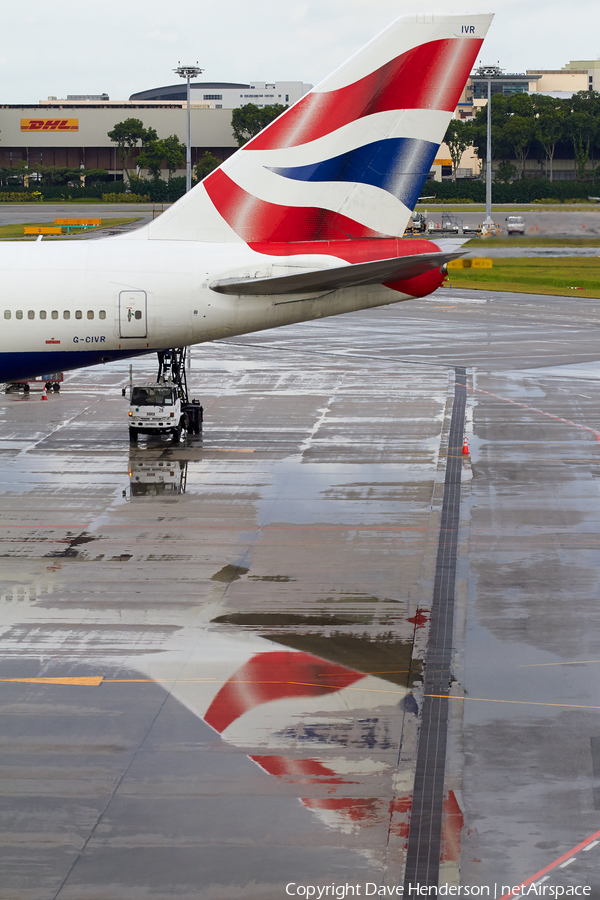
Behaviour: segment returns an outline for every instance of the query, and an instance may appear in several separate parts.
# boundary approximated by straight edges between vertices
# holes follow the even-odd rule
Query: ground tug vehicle
[[[203,414],[203,408],[197,399],[189,400],[185,366],[187,347],[158,351],[158,373],[156,382],[130,385],[130,407],[128,411],[129,431],[130,443],[136,443],[139,434],[153,435],[172,434],[174,442],[179,442],[183,432],[198,435],[201,429]],[[127,391],[125,387],[121,393],[126,396]]]

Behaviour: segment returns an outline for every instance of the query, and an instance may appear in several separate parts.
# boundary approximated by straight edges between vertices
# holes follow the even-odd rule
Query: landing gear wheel
[[[138,437],[138,432],[136,428],[130,427],[129,428],[129,437],[130,443],[137,443]]]

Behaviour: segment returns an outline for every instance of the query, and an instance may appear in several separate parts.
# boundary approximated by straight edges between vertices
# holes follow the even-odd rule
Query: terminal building
[[[186,85],[182,83],[133,94],[129,100],[111,101],[107,94],[91,95],[70,95],[65,99],[52,97],[33,105],[9,104],[0,105],[0,167],[5,168],[19,165],[95,169],[106,169],[115,180],[122,179],[123,171],[116,146],[107,136],[117,123],[129,118],[141,119],[145,127],[153,127],[160,138],[176,134],[183,144],[187,138],[187,116]],[[232,109],[250,103],[262,106],[274,104],[291,105],[310,89],[311,85],[300,82],[254,82],[248,84],[216,83],[192,84],[190,109],[192,156],[192,166],[208,151],[222,161],[237,149],[231,126]],[[183,168],[176,175],[186,174]]]
[[[190,100],[191,108],[232,109],[251,103],[259,107],[278,104],[285,105],[292,105],[311,89],[312,85],[299,82],[275,82],[269,83],[256,81],[248,84],[243,83],[208,82],[204,83],[190,83]],[[152,100],[179,101],[187,102],[186,85],[181,82],[177,84],[153,89],[136,93],[130,96],[129,101],[136,102]]]

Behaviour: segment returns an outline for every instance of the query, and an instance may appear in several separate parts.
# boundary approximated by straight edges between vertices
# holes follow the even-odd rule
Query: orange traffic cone
[[[462,454],[467,455],[469,454],[469,449],[468,445],[467,436],[465,435],[463,443],[462,452]]]
[[[46,386],[44,383],[44,387],[42,393],[41,400],[43,401],[47,400],[47,393]]]

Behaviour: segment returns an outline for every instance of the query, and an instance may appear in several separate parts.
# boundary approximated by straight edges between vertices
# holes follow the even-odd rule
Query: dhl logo
[[[21,119],[21,131],[78,131],[78,119],[74,118],[72,119]]]

